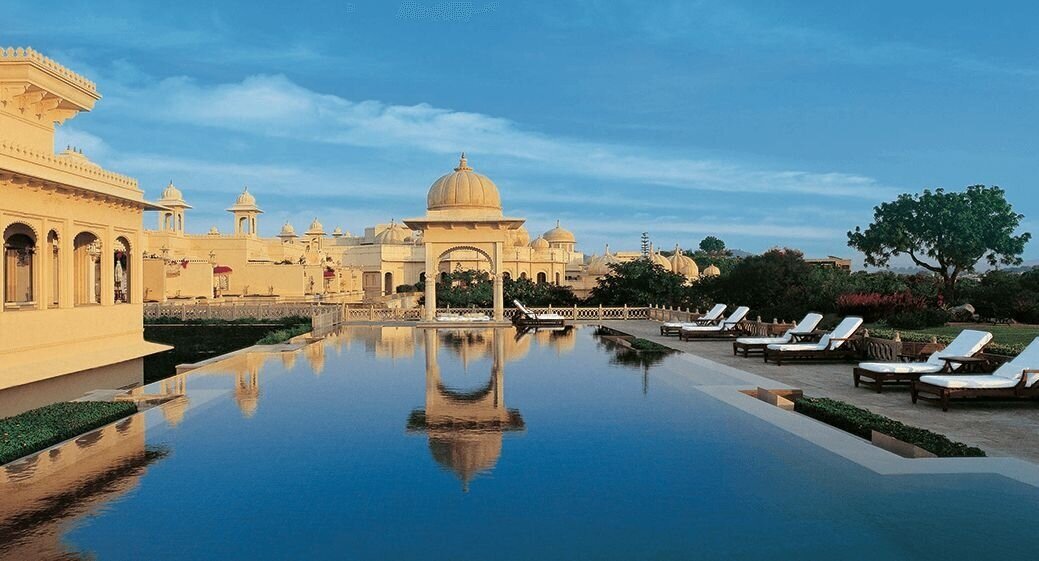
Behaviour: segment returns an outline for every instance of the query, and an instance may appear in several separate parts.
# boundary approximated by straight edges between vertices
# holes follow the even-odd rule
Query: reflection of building
[[[134,489],[149,465],[165,456],[166,451],[146,449],[144,415],[138,414],[68,442],[25,461],[3,466],[0,472],[0,559],[30,559],[44,561],[70,561],[90,558],[69,551],[62,538],[70,525],[91,515],[110,502]]]
[[[0,418],[59,400],[75,398],[95,388],[115,388],[142,383],[142,357],[169,348],[143,341],[141,233],[142,211],[160,208],[145,201],[136,180],[103,169],[74,148],[54,154],[54,126],[92,108],[100,96],[93,83],[32,50],[0,49],[0,232],[3,242],[0,271],[4,289],[0,318]]]
[[[485,385],[474,390],[463,391],[445,386],[442,382],[437,353],[439,347],[437,329],[428,329],[423,332],[425,339],[426,375],[425,408],[412,411],[408,420],[408,430],[426,432],[432,457],[443,467],[453,472],[462,481],[463,489],[468,490],[469,482],[479,474],[493,469],[501,454],[504,431],[524,430],[524,422],[518,410],[505,408],[504,392],[505,340],[511,336],[511,329],[491,329],[492,366],[491,377]]]

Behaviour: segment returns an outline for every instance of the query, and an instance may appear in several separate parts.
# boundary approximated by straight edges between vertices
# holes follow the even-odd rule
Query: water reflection
[[[506,362],[507,346],[515,352],[526,353],[526,348],[516,345],[517,339],[511,336],[512,329],[496,328],[476,331],[445,330],[439,334],[446,348],[459,353],[466,365],[470,350],[483,354],[488,351],[492,358],[491,372],[487,383],[475,389],[465,391],[447,386],[443,383],[438,357],[438,329],[424,329],[425,365],[425,409],[414,409],[408,417],[407,428],[408,432],[426,432],[431,455],[437,463],[454,473],[461,481],[463,491],[467,492],[472,479],[493,469],[501,455],[504,432],[522,431],[525,426],[520,411],[506,408],[504,397],[504,366]]]
[[[595,333],[598,348],[607,350],[611,353],[610,364],[641,368],[642,378],[642,393],[647,395],[649,386],[649,372],[652,367],[663,362],[674,351],[638,351],[622,343],[617,332],[606,328],[598,328]]]
[[[4,466],[0,474],[0,558],[16,560],[71,560],[88,559],[67,548],[61,538],[73,521],[97,512],[107,503],[117,499],[137,487],[148,466],[168,455],[167,449],[146,447],[144,416],[138,414],[25,460]]]

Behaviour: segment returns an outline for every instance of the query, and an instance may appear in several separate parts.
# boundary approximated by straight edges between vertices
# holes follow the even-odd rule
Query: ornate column
[[[435,247],[428,243],[424,245],[425,255],[425,298],[424,321],[435,321],[436,317],[436,284],[438,276],[437,265],[437,257],[435,254]]]
[[[502,258],[503,242],[494,242],[494,261],[493,294],[494,321],[504,321],[503,282]]]

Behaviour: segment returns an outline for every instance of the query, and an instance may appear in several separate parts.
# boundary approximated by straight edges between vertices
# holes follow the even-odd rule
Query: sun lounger
[[[992,339],[992,333],[975,330],[963,330],[947,347],[931,354],[927,361],[921,362],[862,362],[853,371],[853,380],[856,388],[862,383],[872,385],[878,394],[885,384],[909,384],[918,379],[923,375],[951,372],[962,368],[962,364],[954,359],[964,357],[972,357],[981,351]]]
[[[731,314],[720,323],[713,325],[692,325],[682,327],[679,333],[679,339],[684,340],[714,338],[721,338],[736,337],[742,333],[740,327],[750,309],[745,306],[740,306]]]
[[[911,391],[912,402],[916,404],[918,399],[940,401],[943,411],[947,411],[950,399],[978,397],[1018,399],[1039,399],[1039,341],[1037,337],[1018,356],[1002,365],[993,374],[971,375],[924,375],[912,382]]]
[[[689,322],[666,322],[660,325],[660,329],[661,335],[678,335],[683,326],[697,326],[714,325],[720,322],[723,314],[727,306],[724,304],[716,304],[705,314],[696,319]]]
[[[563,316],[555,313],[537,313],[529,309],[517,300],[512,301],[518,310],[513,316],[513,323],[519,325],[542,326],[560,326],[564,325],[565,319]]]
[[[770,344],[766,346],[764,354],[764,362],[775,362],[780,366],[783,362],[796,361],[808,361],[819,362],[848,360],[855,357],[858,351],[851,339],[864,321],[861,317],[848,316],[829,333],[822,336],[817,343],[794,343]]]
[[[809,313],[792,328],[788,330],[780,337],[740,337],[733,342],[733,353],[738,356],[742,352],[743,356],[747,357],[752,353],[764,353],[766,347],[770,344],[779,344],[803,342],[807,338],[812,337],[815,329],[823,317],[820,313]]]

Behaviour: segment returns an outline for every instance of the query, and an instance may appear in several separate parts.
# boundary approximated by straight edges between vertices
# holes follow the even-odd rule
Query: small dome
[[[332,232],[332,236],[337,238],[341,237],[345,234],[344,233],[341,228],[337,226]]]
[[[405,244],[411,241],[410,231],[397,223],[391,222],[390,226],[375,236],[374,241],[375,244]]]
[[[282,227],[278,237],[288,238],[289,237],[297,237],[293,226],[287,221]]]
[[[549,249],[550,246],[548,241],[542,236],[540,236],[534,240],[530,243],[530,247],[536,250],[540,250]]]
[[[698,278],[700,274],[698,266],[694,260],[683,253],[676,243],[674,253],[670,259],[671,271],[682,275],[689,279],[694,279]]]
[[[703,276],[708,277],[714,277],[720,275],[720,269],[713,264],[711,264],[705,268],[703,272]]]
[[[324,233],[323,226],[316,216],[308,228],[307,232],[304,233],[307,235],[323,235]]]
[[[575,237],[573,233],[561,227],[558,219],[556,227],[544,233],[544,238],[551,243],[575,243]]]
[[[508,236],[512,246],[517,247],[525,247],[531,242],[528,230],[523,226],[521,226],[515,230],[508,230]]]
[[[652,263],[660,265],[668,271],[672,271],[671,262],[665,257],[651,247],[650,250],[650,254],[649,258]]]
[[[226,210],[231,212],[242,211],[263,212],[257,206],[255,197],[250,193],[248,191],[248,187],[245,187],[242,193],[238,195],[234,205]]]
[[[497,216],[501,215],[502,205],[497,187],[490,179],[483,175],[474,172],[468,164],[464,153],[462,153],[458,167],[454,171],[439,178],[430,187],[427,197],[427,210],[432,211],[457,210],[489,212]]]
[[[208,234],[214,236],[220,235],[220,233],[216,225],[214,225],[209,229]]]
[[[191,206],[187,205],[183,198],[182,192],[170,181],[162,192],[158,203],[164,206],[178,208],[176,207],[188,209],[192,208]]]
[[[603,255],[594,257],[592,259],[588,264],[587,273],[594,276],[604,276],[612,272],[610,265],[619,263],[620,262],[609,250],[609,245],[607,244]]]

